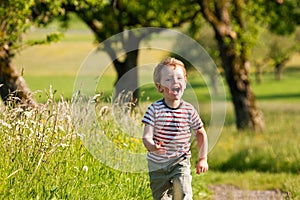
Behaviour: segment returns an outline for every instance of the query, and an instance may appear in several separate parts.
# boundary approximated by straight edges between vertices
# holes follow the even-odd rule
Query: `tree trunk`
[[[0,93],[1,97],[5,104],[5,105],[9,105],[14,106],[17,104],[21,104],[22,106],[29,107],[27,106],[35,107],[37,104],[33,98],[32,99],[31,93],[25,82],[25,81],[22,76],[19,75],[18,71],[14,65],[13,64],[11,59],[12,55],[11,51],[8,45],[2,45],[4,46],[0,46]]]
[[[280,81],[281,79],[282,81],[282,74],[283,68],[285,64],[287,61],[283,61],[279,63],[276,63],[275,66],[275,76],[276,80]]]
[[[138,49],[141,39],[141,38],[136,37],[133,32],[129,32],[129,37],[125,40],[123,37],[123,51],[125,51],[125,57],[124,61],[120,61],[120,59],[116,53],[119,52],[115,49],[113,49],[111,42],[108,40],[104,42],[105,49],[108,54],[113,62],[115,69],[117,73],[117,79],[115,83],[115,92],[114,99],[122,102],[122,103],[126,102],[130,102],[134,107],[138,102],[138,71],[137,67],[138,57],[139,50]]]
[[[236,117],[236,125],[238,129],[244,129],[249,128],[259,132],[263,127],[263,123],[262,114],[256,106],[255,103],[255,98],[250,84],[249,71],[250,66],[246,58],[246,52],[244,44],[239,44],[242,48],[239,52],[237,51],[236,44],[238,37],[237,33],[232,30],[230,25],[231,21],[230,17],[231,15],[230,10],[230,6],[232,6],[229,1],[215,1],[214,7],[212,7],[208,0],[199,0],[199,2],[203,16],[212,26],[215,32],[215,37],[218,43],[222,65],[225,72],[226,80],[229,86]],[[241,12],[243,1],[234,1],[234,18],[242,31],[244,27]]]
[[[221,53],[222,55],[223,67],[225,71],[226,80],[230,89],[230,93],[232,98],[236,119],[236,125],[238,129],[242,129],[249,128],[253,129],[256,131],[262,130],[263,126],[262,114],[261,113],[256,106],[255,101],[255,97],[250,84],[248,68],[246,63],[242,62],[242,60],[234,55],[228,57],[223,55],[226,55],[230,49],[228,49]]]
[[[115,98],[121,98],[123,102],[130,102],[135,106],[138,102],[138,72],[137,68],[138,50],[133,50],[135,51],[127,52],[126,55],[125,61],[121,62],[117,59],[114,60],[114,66],[117,72],[117,79],[115,83]]]
[[[289,57],[286,57],[284,58],[279,61],[275,62],[275,77],[278,81],[282,80],[282,77],[283,69],[286,64],[289,60]]]
[[[66,10],[76,12],[79,16],[91,29],[95,34],[97,39],[104,44],[104,48],[110,57],[117,73],[117,79],[115,83],[115,91],[114,98],[115,100],[120,99],[124,102],[129,102],[133,105],[137,104],[138,98],[138,78],[137,71],[138,49],[140,42],[143,37],[136,37],[132,32],[128,31],[128,38],[126,38],[124,34],[120,34],[120,31],[115,33],[121,37],[118,41],[107,40],[107,36],[105,30],[95,18],[86,15],[85,10],[76,10],[74,6],[68,5]],[[117,54],[120,50],[124,51],[125,57],[124,61],[119,61],[123,58],[119,58]],[[120,49],[120,46],[111,44],[114,42],[121,42],[122,49]],[[122,31],[122,24],[118,24],[119,27],[118,30]]]
[[[261,84],[262,82],[262,67],[263,66],[259,65],[259,63],[256,63],[256,68],[255,77],[256,83]]]
[[[220,54],[222,62],[222,66],[225,72],[226,80],[230,89],[232,100],[234,107],[236,119],[236,125],[238,129],[244,129],[249,128],[254,130],[258,132],[262,130],[264,126],[262,115],[261,111],[256,107],[255,96],[252,90],[250,82],[249,71],[250,67],[248,62],[244,58],[243,54],[237,55],[233,45],[228,45],[224,43],[224,38],[217,34],[216,33],[216,38],[219,44]]]

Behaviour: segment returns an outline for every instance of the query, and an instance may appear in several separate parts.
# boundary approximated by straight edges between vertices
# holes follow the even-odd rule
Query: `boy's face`
[[[182,96],[186,87],[186,79],[182,68],[177,66],[175,69],[173,66],[166,66],[162,69],[161,74],[161,79],[160,84],[157,84],[158,90],[163,93],[164,98],[172,100],[177,100],[181,99]]]

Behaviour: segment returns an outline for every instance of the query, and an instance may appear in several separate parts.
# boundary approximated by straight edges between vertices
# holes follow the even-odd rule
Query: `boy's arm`
[[[209,171],[208,170],[207,155],[208,145],[207,136],[204,126],[196,131],[196,137],[198,145],[199,158],[197,164],[196,169],[196,173],[199,174],[203,172]]]
[[[154,152],[158,154],[166,154],[166,150],[165,147],[162,147],[163,143],[164,142],[160,142],[156,144],[155,143],[153,140],[153,132],[154,128],[151,126],[146,124],[144,128],[143,139],[143,143],[147,150],[151,152]]]

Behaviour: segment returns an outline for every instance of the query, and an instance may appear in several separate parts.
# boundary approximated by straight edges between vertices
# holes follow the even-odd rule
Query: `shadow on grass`
[[[261,95],[257,95],[256,98],[258,100],[276,100],[285,99],[300,98],[300,93],[290,93],[286,94],[273,94]]]
[[[288,73],[290,75],[296,74],[300,74],[300,67],[295,65],[296,66],[290,66],[286,68],[284,68],[284,73]]]
[[[277,155],[277,156],[273,155],[269,152],[267,152],[262,148],[257,147],[253,148],[246,148],[242,149],[234,154],[226,161],[219,165],[216,170],[225,171],[238,171],[243,172],[247,171],[252,170],[263,172],[268,172],[277,173],[281,172],[294,173],[299,173],[300,171],[299,167],[298,162],[294,161],[288,161],[281,156]]]

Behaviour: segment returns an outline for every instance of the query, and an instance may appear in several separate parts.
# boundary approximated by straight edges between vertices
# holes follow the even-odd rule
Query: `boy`
[[[208,170],[207,157],[207,136],[201,120],[197,112],[192,105],[182,100],[181,98],[186,87],[186,71],[183,63],[175,58],[167,58],[157,65],[154,71],[154,82],[158,91],[163,94],[163,99],[157,101],[149,106],[142,120],[145,125],[143,136],[143,142],[148,151],[147,157],[152,195],[155,200],[160,199],[192,199],[190,160],[191,155],[190,148],[190,144],[191,130],[194,130],[198,144],[199,154],[199,159],[196,166],[196,173],[199,174]]]

